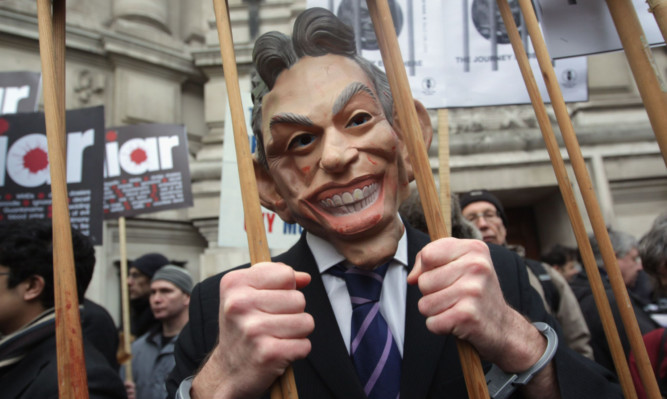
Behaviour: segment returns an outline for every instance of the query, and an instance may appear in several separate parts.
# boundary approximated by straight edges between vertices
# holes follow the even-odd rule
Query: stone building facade
[[[176,260],[187,261],[187,268],[200,279],[248,260],[245,249],[221,248],[217,243],[226,95],[212,0],[68,0],[67,5],[66,105],[68,109],[104,104],[106,126],[151,122],[185,124],[188,134],[194,207],[186,209],[149,214],[127,220],[128,258],[157,250]],[[575,244],[570,224],[532,107],[525,106],[449,109],[450,185],[455,193],[483,187],[497,193],[505,205],[513,224],[509,226],[510,238],[535,253],[549,249],[554,243]],[[607,224],[640,237],[659,213],[667,211],[667,170],[623,53],[589,56],[589,102],[567,105]],[[294,19],[305,7],[305,0],[228,0],[230,10],[241,89],[250,91],[249,74],[253,37],[269,30],[288,32]],[[0,71],[40,70],[36,4],[35,0],[5,0],[0,3]],[[88,295],[108,307],[115,317],[119,317],[118,271],[112,264],[119,258],[117,222],[108,220],[104,225],[104,245],[97,248],[98,265]],[[653,51],[663,77],[667,71],[667,53],[663,47]],[[429,153],[434,174],[439,174],[437,134]],[[438,112],[432,111],[434,129],[438,128]]]

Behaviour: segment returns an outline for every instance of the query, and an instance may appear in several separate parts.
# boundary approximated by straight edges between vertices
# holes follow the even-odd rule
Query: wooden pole
[[[368,7],[372,20],[393,96],[409,155],[415,174],[425,216],[430,235],[432,240],[449,236],[439,204],[437,193],[421,131],[396,35],[387,1],[367,0]],[[471,344],[461,340],[457,340],[457,345],[465,379],[469,397],[487,399],[489,395],[485,377],[478,354]]]
[[[440,195],[440,206],[442,210],[447,231],[452,232],[451,226],[452,222],[451,217],[451,197],[450,174],[450,155],[449,132],[449,121],[448,108],[438,109],[438,119],[439,169]]]
[[[657,384],[636,319],[617,261],[595,193],[568,113],[552,64],[533,9],[529,1],[519,0],[537,56],[560,128],[569,155],[581,190],[584,201],[605,265],[631,348],[635,355],[641,379],[650,398],[661,398]],[[667,99],[663,91],[663,100]],[[667,107],[662,109],[662,115]],[[651,73],[654,78],[658,75]],[[612,323],[613,318],[607,322]],[[664,151],[667,147],[663,147],[663,155]]]
[[[647,0],[649,7],[649,11],[653,14],[655,18],[664,40],[667,42],[667,1],[663,0]]]
[[[648,359],[636,320],[616,259],[593,188],[561,91],[543,38],[531,3],[523,0],[519,0],[526,25],[531,38],[563,137],[595,235],[599,244],[609,278],[633,351],[643,352],[647,363]],[[582,238],[586,245],[582,247],[578,239],[589,277],[596,275],[591,282],[594,296],[601,318],[615,365],[625,393],[626,397],[637,397],[627,366],[626,357],[621,346],[613,318],[608,310],[609,305],[601,282],[597,277],[599,273],[587,239]],[[641,376],[652,380],[657,391],[657,386],[649,362],[649,368],[642,373],[650,372],[650,376]],[[513,21],[505,21],[515,28]],[[509,20],[509,6],[506,12]],[[647,392],[651,395],[651,389],[647,388]],[[576,228],[583,229],[583,225]],[[644,360],[638,360],[638,364]]]
[[[214,6],[224,74],[228,95],[234,133],[234,137],[243,204],[245,221],[251,259],[251,263],[270,261],[270,253],[266,237],[251,153],[249,147],[244,111],[241,98],[232,34],[227,4],[225,0],[214,0]],[[285,398],[294,399],[298,398],[292,366],[291,365],[272,387],[271,392],[272,399]]]
[[[65,26],[65,0],[55,0],[52,17],[51,0],[37,0],[40,53],[42,68],[47,140],[51,180],[53,225],[53,255],[58,381],[59,398],[88,398],[88,393],[79,308],[69,216],[65,160],[66,148],[65,109],[62,103],[64,83],[64,35],[61,28]],[[57,26],[61,36],[53,29]],[[54,49],[54,40],[59,48]]]
[[[128,280],[128,265],[127,260],[126,235],[126,222],[125,217],[120,216],[118,220],[119,246],[120,254],[121,297],[122,322],[123,328],[123,342],[122,342],[125,358],[123,362],[125,366],[125,381],[129,382],[133,382],[132,365],[132,359],[130,321],[129,296],[127,278]]]
[[[636,398],[636,393],[633,385],[628,366],[613,319],[610,306],[603,286],[601,278],[574,194],[567,175],[564,162],[534,76],[520,36],[509,7],[504,0],[498,0],[498,5],[531,100],[553,167],[581,254],[582,258],[591,286],[595,302],[599,310],[603,326],[610,348],[612,357],[626,398]]]
[[[610,12],[634,77],[663,157],[664,161],[667,167],[667,111],[667,87],[655,62],[648,42],[641,26],[634,7],[630,0],[606,0]]]

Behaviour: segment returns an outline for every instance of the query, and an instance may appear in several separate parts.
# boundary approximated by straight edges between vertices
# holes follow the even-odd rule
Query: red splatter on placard
[[[9,122],[5,119],[4,118],[0,118],[0,135],[4,134],[9,128]]]
[[[147,156],[146,151],[140,148],[137,148],[131,152],[130,157],[131,161],[138,165],[146,161],[147,160]]]
[[[23,158],[23,166],[32,173],[37,173],[47,168],[48,166],[48,155],[43,149],[39,148],[35,148],[26,152]]]

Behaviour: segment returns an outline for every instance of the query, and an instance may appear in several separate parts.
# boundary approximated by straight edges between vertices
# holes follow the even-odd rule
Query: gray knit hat
[[[185,269],[181,267],[173,265],[166,265],[156,271],[151,281],[164,280],[172,283],[186,293],[191,294],[193,283],[190,273]]]

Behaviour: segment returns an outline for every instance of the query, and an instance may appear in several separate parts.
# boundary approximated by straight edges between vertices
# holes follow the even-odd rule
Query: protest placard
[[[0,116],[0,222],[52,218],[49,162],[44,113],[21,113]],[[67,184],[71,225],[90,237],[95,245],[102,245],[102,182],[104,151],[104,109],[100,106],[90,108],[71,110],[66,112],[67,144],[66,150]]]
[[[181,125],[159,124],[142,124],[108,128],[105,135],[104,202],[104,218],[109,219],[193,206],[189,168],[188,149],[185,127]]]
[[[551,57],[556,58],[571,57],[599,53],[622,50],[623,48],[607,5],[605,1],[573,1],[539,0],[537,4],[546,43]],[[632,0],[638,18],[646,37],[648,44],[653,45],[664,44],[664,39],[657,24],[654,16],[649,10],[645,0]]]
[[[41,73],[37,72],[21,71],[13,71],[11,72],[0,72],[0,114],[8,114],[30,112],[37,112],[41,85]]]
[[[419,100],[428,108],[444,108],[522,104],[530,104],[530,99],[502,21],[495,0],[432,1],[388,0],[413,97]],[[357,47],[361,49],[361,55],[383,69],[383,63],[365,2],[357,2],[350,0],[307,0],[307,6],[328,8],[356,30],[357,34]],[[587,65],[585,57],[557,61],[554,66],[566,102],[588,100],[587,77]],[[533,70],[540,76],[538,64],[527,36],[524,44],[530,57]],[[520,31],[526,35],[518,10],[518,1],[509,0]],[[538,84],[543,98],[548,101],[549,97],[544,83],[540,80]]]

